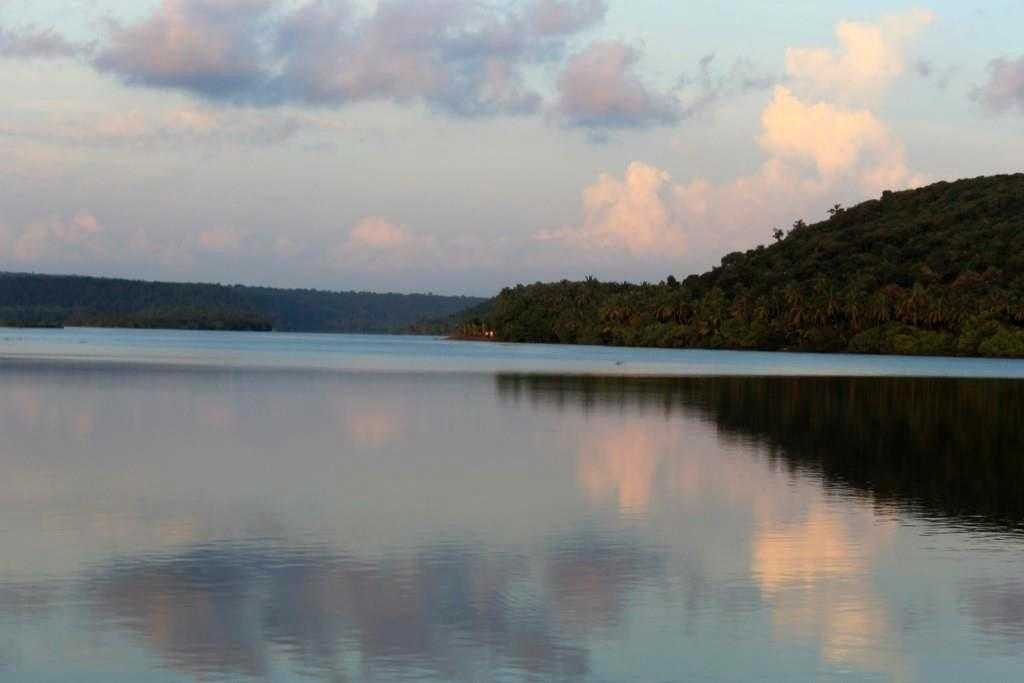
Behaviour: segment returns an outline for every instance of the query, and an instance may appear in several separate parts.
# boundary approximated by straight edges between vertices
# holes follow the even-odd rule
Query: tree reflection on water
[[[504,375],[497,380],[499,394],[509,400],[525,400],[556,408],[586,411],[635,408],[646,413],[681,414],[712,423],[721,436],[761,447],[769,458],[793,470],[820,474],[827,483],[869,493],[875,500],[950,518],[963,523],[1018,527],[1024,520],[1024,496],[1019,495],[1024,473],[1024,382],[1012,380],[895,378],[823,378],[755,377],[652,378]]]

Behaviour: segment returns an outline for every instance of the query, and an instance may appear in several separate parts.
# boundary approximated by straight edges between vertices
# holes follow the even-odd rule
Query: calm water
[[[1024,679],[1024,381],[1024,363],[510,346],[401,338],[160,332],[0,330],[0,680],[25,681],[571,681],[800,680],[1003,681]]]

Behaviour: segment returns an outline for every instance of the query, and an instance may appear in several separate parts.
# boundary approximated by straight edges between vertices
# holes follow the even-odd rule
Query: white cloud
[[[341,266],[345,267],[370,264],[391,268],[398,268],[422,265],[435,262],[440,255],[437,240],[433,237],[417,234],[411,231],[407,227],[382,216],[369,216],[358,221],[350,228],[344,241],[328,252],[328,266],[333,267]]]
[[[352,247],[358,249],[396,249],[404,247],[413,242],[413,237],[405,227],[378,216],[364,218],[350,229],[348,243]]]
[[[846,170],[857,163],[866,150],[874,150],[890,145],[892,141],[887,129],[869,110],[848,110],[826,102],[808,104],[800,100],[788,89],[782,86],[776,86],[772,100],[763,111],[761,117],[762,126],[761,145],[767,151],[779,157],[814,161],[822,175],[829,175]]]
[[[673,196],[674,183],[666,172],[641,162],[630,163],[622,181],[606,173],[583,192],[583,219],[580,225],[553,231],[540,231],[535,237],[542,241],[556,241],[585,251],[600,250],[622,251],[635,256],[679,254],[684,253],[686,241]]]
[[[640,162],[631,163],[621,180],[605,174],[583,192],[582,220],[576,225],[535,233],[534,240],[559,246],[571,253],[571,259],[587,261],[604,278],[612,271],[600,270],[620,267],[626,256],[652,267],[705,266],[725,253],[767,240],[771,226],[786,225],[799,215],[808,216],[831,204],[838,195],[839,179],[825,180],[805,172],[798,166],[773,159],[766,162],[756,173],[719,184],[700,177],[682,183],[674,181],[665,170]]]
[[[844,49],[838,54],[825,50],[788,50],[787,55],[790,76],[802,81],[804,92],[820,92],[820,97],[800,96],[789,87],[778,85],[761,113],[758,141],[767,158],[756,172],[721,183],[698,177],[686,182],[675,182],[666,171],[637,160],[630,164],[621,180],[606,173],[584,191],[580,221],[575,225],[535,233],[535,240],[557,244],[577,258],[628,254],[651,265],[685,261],[705,265],[728,251],[750,247],[765,240],[773,226],[786,225],[798,217],[813,219],[831,204],[922,184],[925,179],[909,169],[903,144],[870,107],[846,104],[844,96],[826,97],[843,78],[858,92],[880,94],[902,70],[901,43],[931,21],[930,13],[918,11],[884,18],[878,25],[840,23],[837,32]]]
[[[911,180],[911,172],[906,168],[904,147],[872,112],[866,109],[850,109],[826,102],[805,103],[785,87],[777,86],[772,100],[762,112],[761,146],[774,157],[782,160],[812,162],[822,176],[831,177],[852,172],[859,177],[862,185],[870,189],[901,186]]]
[[[934,13],[923,9],[916,9],[903,13],[883,16],[877,23],[840,21],[835,30],[840,49],[818,48],[789,48],[786,52],[786,66],[788,75],[802,86],[808,87],[814,94],[838,97],[842,99],[875,98],[885,91],[905,70],[905,49],[907,42],[934,21]]]

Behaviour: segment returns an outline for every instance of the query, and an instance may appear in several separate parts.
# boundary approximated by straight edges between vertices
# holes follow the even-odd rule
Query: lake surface
[[[0,680],[17,681],[774,681],[813,680],[1006,681],[1024,677],[1024,362],[609,349],[460,343],[421,338],[224,333],[0,329]]]

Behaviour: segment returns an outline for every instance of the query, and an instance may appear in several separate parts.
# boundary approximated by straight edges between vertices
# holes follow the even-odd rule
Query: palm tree
[[[834,286],[824,278],[819,278],[815,284],[815,288],[813,306],[815,319],[818,325],[824,325],[831,321],[838,313],[840,309],[839,300],[836,294]]]
[[[752,305],[748,296],[745,292],[741,292],[734,297],[730,312],[731,316],[744,322],[749,322]]]
[[[793,329],[798,330],[802,327],[806,316],[806,304],[804,295],[794,284],[790,284],[786,288],[783,294],[788,314],[788,326]]]
[[[930,305],[927,315],[927,321],[929,325],[936,328],[945,325],[948,314],[949,304],[945,295],[940,295],[930,300]]]
[[[860,331],[860,323],[863,312],[863,305],[858,296],[855,294],[848,298],[844,308],[845,314],[849,321],[851,330],[856,333]]]
[[[675,321],[680,324],[686,324],[690,322],[694,315],[694,309],[692,304],[687,301],[682,301],[677,304],[675,311]]]
[[[913,287],[908,295],[902,298],[897,305],[896,309],[898,315],[902,321],[907,322],[916,327],[920,320],[925,317],[930,306],[929,296],[924,287],[918,282]]]
[[[875,322],[881,324],[887,322],[891,319],[891,310],[890,302],[884,291],[878,291],[871,297],[870,304],[870,315]]]

